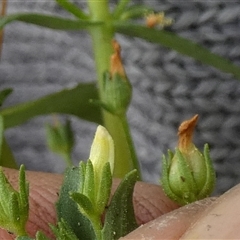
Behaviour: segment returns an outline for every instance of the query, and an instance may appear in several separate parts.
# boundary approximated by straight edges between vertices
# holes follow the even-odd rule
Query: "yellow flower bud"
[[[101,176],[102,172],[104,165],[108,162],[110,163],[111,173],[113,173],[114,167],[114,145],[113,140],[109,133],[108,132],[104,127],[100,125],[97,128],[93,142],[91,147],[89,159],[90,159],[93,165],[95,177],[95,181],[96,185],[98,183]]]

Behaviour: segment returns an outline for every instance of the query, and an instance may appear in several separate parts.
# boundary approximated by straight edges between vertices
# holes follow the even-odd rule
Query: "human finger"
[[[239,184],[228,191],[216,200],[216,201],[208,211],[205,211],[201,218],[185,233],[182,239],[240,239],[240,233],[239,229],[240,221],[240,184]]]
[[[159,217],[150,222],[146,224],[141,226],[137,229],[121,239],[121,240],[150,239],[155,240],[164,239],[179,240],[180,238],[185,232],[202,214],[205,209],[210,207],[213,204],[214,200],[209,198],[185,206],[177,209]],[[192,239],[191,237],[187,239]]]

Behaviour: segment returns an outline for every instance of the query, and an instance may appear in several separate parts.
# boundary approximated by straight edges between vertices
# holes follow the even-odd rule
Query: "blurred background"
[[[201,149],[206,141],[210,145],[212,157],[218,177],[216,193],[221,193],[240,181],[240,82],[231,76],[163,47],[151,44],[139,39],[133,39],[120,35],[116,36],[122,47],[122,55],[128,76],[133,86],[133,100],[128,112],[128,117],[137,152],[141,165],[144,180],[153,183],[159,183],[162,154],[167,153],[168,148],[175,149],[177,142],[177,129],[180,123],[198,113],[199,120],[194,139],[196,145]],[[68,31],[55,31],[18,22],[10,23],[5,29],[3,49],[0,65],[0,85],[1,89],[8,87],[14,88],[14,93],[4,102],[4,108],[30,100],[36,99],[47,94],[59,91],[64,88],[74,87],[78,82],[87,82],[95,79],[94,64],[91,48],[91,40],[86,32]],[[208,48],[213,52],[225,57],[240,66],[240,3],[236,1],[150,1],[136,1],[153,6],[158,10],[165,12],[166,16],[174,19],[174,23],[169,30],[194,41]],[[18,163],[24,163],[29,170],[56,172],[64,172],[65,165],[61,158],[47,150],[45,136],[45,122],[52,122],[52,116],[41,116],[6,131],[7,140],[13,151]],[[89,150],[97,124],[90,123],[71,117],[76,136],[76,144],[73,155],[76,165],[79,160],[88,158]],[[7,13],[25,12],[29,11],[67,16],[69,15],[57,5],[54,0],[15,1],[9,0]],[[86,3],[75,0],[76,4],[85,7]],[[110,1],[112,8],[116,1]]]

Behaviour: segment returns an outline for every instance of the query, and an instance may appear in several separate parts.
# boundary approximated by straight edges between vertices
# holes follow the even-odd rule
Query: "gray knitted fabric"
[[[239,182],[240,176],[240,97],[240,82],[229,75],[162,47],[148,43],[139,39],[132,39],[118,35],[117,39],[122,44],[122,52],[127,73],[133,85],[133,100],[128,115],[135,144],[142,168],[144,179],[151,182],[159,182],[162,154],[167,152],[169,148],[174,149],[177,142],[177,129],[180,122],[198,113],[200,117],[195,136],[195,143],[201,149],[206,142],[211,146],[211,155],[214,161],[218,176],[217,193],[222,192]],[[86,32],[75,32],[54,31],[17,22],[6,27],[2,58],[0,65],[0,79],[1,89],[8,87],[14,87],[14,93],[6,100],[5,107],[40,97],[67,87],[71,87],[80,82],[90,81],[95,78],[90,39]],[[193,40],[205,46],[213,51],[229,59],[240,66],[240,14],[240,4],[236,1],[219,1],[145,1],[160,10],[164,10],[167,16],[171,17],[176,21],[170,29],[180,35]],[[18,162],[26,164],[28,169],[45,171],[62,172],[64,168],[64,164],[58,157],[47,150],[45,140],[44,123],[51,120],[50,116],[36,118],[20,126],[7,130],[6,135]],[[74,154],[74,160],[87,159],[91,142],[97,125],[72,117],[77,142]],[[58,7],[53,0],[17,1],[9,0],[8,13],[30,11],[59,14],[63,16],[68,15]]]

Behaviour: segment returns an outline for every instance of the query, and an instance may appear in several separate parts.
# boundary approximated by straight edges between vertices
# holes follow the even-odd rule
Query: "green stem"
[[[130,152],[132,159],[132,169],[137,169],[140,180],[141,178],[141,171],[140,167],[136,153],[133,140],[132,139],[132,138],[128,122],[126,115],[125,113],[120,119],[122,123],[123,128],[125,133],[126,140],[128,144]]]
[[[111,24],[112,19],[109,10],[108,1],[104,0],[100,1],[94,1],[88,0],[88,4],[90,11],[90,16],[92,20],[105,22],[105,25],[91,27],[90,31],[93,43],[93,49],[95,57],[97,76],[98,80],[99,92],[100,101],[103,99],[103,73],[107,70],[109,70],[110,64],[110,58],[113,52],[112,44],[112,40],[114,37],[114,31]],[[104,110],[102,110],[104,125],[107,129],[112,137],[114,141],[115,147],[115,161],[114,172],[113,176],[116,177],[122,178],[130,171],[134,168],[139,169],[138,165],[134,159],[136,159],[136,155],[132,143],[132,141],[128,140],[132,137],[130,137],[129,128],[125,126],[127,126],[127,122],[122,123],[122,121],[119,117],[112,114]]]
[[[72,167],[73,165],[72,158],[71,157],[71,153],[65,153],[63,156],[65,161],[67,165],[67,167]]]

